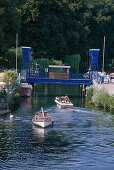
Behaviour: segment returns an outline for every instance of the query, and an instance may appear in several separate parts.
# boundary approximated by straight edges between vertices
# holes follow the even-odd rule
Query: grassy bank
[[[109,95],[105,89],[106,88],[98,89],[93,89],[93,87],[91,87],[91,88],[87,90],[87,94],[86,98],[88,103],[92,103],[95,105],[93,106],[100,107],[101,107],[108,111],[108,110],[112,112],[114,112],[114,95],[110,96]]]

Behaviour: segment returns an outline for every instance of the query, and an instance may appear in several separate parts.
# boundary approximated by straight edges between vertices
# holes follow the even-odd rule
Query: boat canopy
[[[71,67],[69,66],[61,66],[53,65],[49,65],[49,68],[64,68],[69,69]]]

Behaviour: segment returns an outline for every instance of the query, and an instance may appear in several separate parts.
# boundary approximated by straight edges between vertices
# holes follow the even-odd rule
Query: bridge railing
[[[49,73],[47,72],[48,73],[44,72],[34,73],[29,72],[27,76],[29,79],[29,77],[34,78],[42,78],[46,79],[44,78],[51,79],[90,79],[90,75],[86,73],[86,74],[81,73],[69,74],[69,78],[68,78],[63,75],[63,78],[62,76],[59,78],[55,77],[51,78],[49,77]]]
[[[39,78],[49,78],[49,73],[42,72],[36,73],[30,73],[30,71],[28,77]]]
[[[90,79],[90,75],[88,74],[80,73],[76,73],[74,74],[69,74],[69,79]]]

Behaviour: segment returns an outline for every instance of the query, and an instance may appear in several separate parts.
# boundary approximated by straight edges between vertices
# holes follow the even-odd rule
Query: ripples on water
[[[45,109],[49,112],[50,116],[54,119],[54,124],[53,128],[49,127],[44,129],[33,125],[31,121],[36,111],[39,111],[40,107],[37,110],[37,106],[40,98],[31,106],[31,101],[28,101],[28,105],[21,105],[20,109],[14,113],[14,117],[11,121],[8,114],[5,116],[3,121],[0,121],[0,169],[63,169],[100,169],[113,169],[114,152],[113,143],[114,128],[113,119],[113,115],[106,113],[98,112],[84,108],[76,107],[72,109],[61,109],[55,106],[52,102],[51,106],[46,105]]]

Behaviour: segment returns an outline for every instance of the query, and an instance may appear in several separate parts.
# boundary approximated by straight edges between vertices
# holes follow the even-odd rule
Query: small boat
[[[72,108],[73,107],[73,103],[71,103],[71,102],[67,95],[66,96],[56,97],[55,100],[56,104],[57,102],[57,106],[59,106],[61,108]]]
[[[36,125],[46,128],[45,127],[52,125],[53,125],[53,120],[52,119],[48,114],[48,113],[43,111],[43,108],[41,108],[41,112],[38,112],[32,120],[33,124]]]

